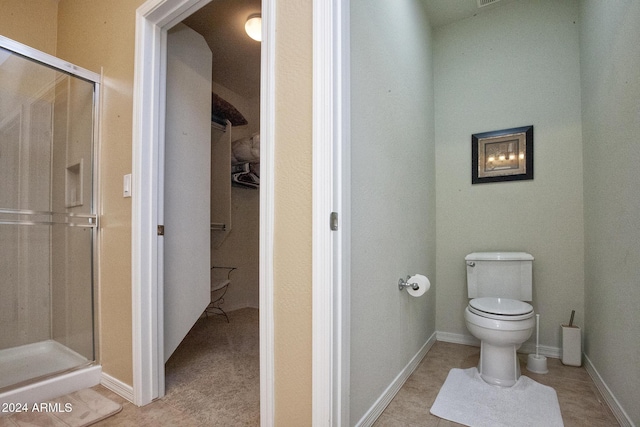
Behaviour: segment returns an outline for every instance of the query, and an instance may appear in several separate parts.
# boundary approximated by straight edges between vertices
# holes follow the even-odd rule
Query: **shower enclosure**
[[[0,399],[3,394],[95,366],[94,307],[94,273],[97,223],[94,186],[96,110],[99,76],[43,53],[0,36]]]

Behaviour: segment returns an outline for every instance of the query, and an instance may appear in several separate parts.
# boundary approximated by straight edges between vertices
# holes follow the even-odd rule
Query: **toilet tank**
[[[532,301],[532,264],[534,257],[528,253],[520,252],[474,252],[465,257],[467,273],[468,298],[493,297],[508,298],[523,301]]]

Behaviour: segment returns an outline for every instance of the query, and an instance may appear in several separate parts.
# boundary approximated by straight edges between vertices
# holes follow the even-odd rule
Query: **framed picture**
[[[533,180],[533,126],[525,126],[516,128],[480,133],[472,135],[472,184],[519,180]]]

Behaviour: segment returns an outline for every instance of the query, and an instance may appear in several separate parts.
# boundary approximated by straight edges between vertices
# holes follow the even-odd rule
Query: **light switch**
[[[131,181],[131,174],[126,174],[125,176],[124,174],[123,187],[123,197],[126,198],[130,198],[132,194]]]

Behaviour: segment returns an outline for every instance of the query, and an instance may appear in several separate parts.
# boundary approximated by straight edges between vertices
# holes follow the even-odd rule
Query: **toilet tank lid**
[[[466,261],[511,261],[534,260],[534,257],[530,254],[523,252],[473,252],[475,253],[468,254],[465,258]]]

